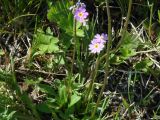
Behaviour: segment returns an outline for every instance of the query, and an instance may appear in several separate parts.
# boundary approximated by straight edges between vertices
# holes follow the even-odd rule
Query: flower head
[[[100,51],[102,51],[104,47],[104,45],[108,39],[108,38],[107,34],[101,33],[103,34],[96,34],[91,42],[90,46],[89,44],[89,49],[91,52],[92,53],[100,53]]]
[[[105,46],[101,43],[96,42],[92,42],[89,46],[89,51],[90,49],[91,53],[100,53],[100,52],[104,47]]]
[[[72,9],[72,11],[74,15],[74,17],[76,20],[77,21],[81,23],[82,23],[83,26],[86,26],[87,18],[89,14],[86,10],[86,5],[79,0],[78,1],[75,5],[74,5],[69,8],[71,11]]]
[[[97,40],[95,41],[102,43],[102,44],[107,43],[105,42],[109,39],[108,38],[107,34],[102,33],[100,36],[100,34],[96,34],[94,38],[95,39]]]
[[[78,7],[75,11],[74,14],[74,18],[78,21],[82,23],[86,22],[86,20],[89,14],[88,15],[88,11],[87,13],[86,10],[85,6],[80,6],[82,7]]]

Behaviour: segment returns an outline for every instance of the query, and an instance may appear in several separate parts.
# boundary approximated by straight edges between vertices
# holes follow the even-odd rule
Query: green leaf
[[[158,21],[160,24],[160,10],[158,10]]]
[[[120,48],[120,51],[123,57],[128,57],[136,55],[136,51],[132,49],[130,50],[126,48],[122,48],[121,50]]]
[[[55,57],[54,60],[55,63],[63,65],[64,63],[65,65],[65,61],[63,57],[61,56],[57,56],[59,57]]]
[[[35,46],[34,44],[35,50],[33,55],[35,55],[33,56],[40,54],[50,53],[59,51],[59,46],[57,44],[59,41],[57,37],[54,37],[52,32],[50,28],[48,28],[46,29],[46,33],[42,30],[40,29],[38,30],[35,36]]]
[[[67,102],[67,90],[66,86],[62,85],[64,86],[59,87],[58,93],[59,91],[59,97],[58,102],[61,106]]]
[[[73,94],[71,97],[71,101],[69,105],[67,106],[70,107],[71,107],[78,102],[81,98],[81,96],[76,95],[78,94]]]
[[[3,50],[1,48],[0,50],[0,55],[4,55],[5,54]]]
[[[13,115],[17,112],[16,111],[12,111],[12,112],[8,114],[7,119],[8,120],[9,120],[13,119]]]
[[[84,37],[85,35],[84,36],[84,31],[81,29],[77,29],[77,32],[76,33],[78,37]]]
[[[66,0],[64,0],[62,4],[62,2],[55,2],[53,6],[49,9],[47,16],[47,18],[48,18],[50,22],[56,22],[61,29],[65,30],[72,31],[73,27],[73,15],[69,9],[68,9],[71,5],[72,7],[73,2]]]
[[[50,85],[42,84],[38,84],[38,86],[40,90],[41,91],[48,94],[53,95],[55,94],[55,92],[51,86]]]
[[[52,111],[47,104],[48,103],[43,102],[45,103],[41,103],[36,106],[39,111],[46,113],[51,113]]]
[[[59,47],[56,43],[55,45],[55,41],[53,39],[50,44],[49,46],[48,44],[48,53],[55,52],[59,51]]]
[[[147,72],[147,69],[154,63],[150,60],[148,59],[144,59],[146,60],[143,60],[135,64],[135,69],[138,70],[142,70],[146,72]]]
[[[127,101],[123,98],[122,99],[123,104],[127,110],[128,107],[129,109],[129,105]]]
[[[119,53],[120,51],[119,57],[121,60],[122,61],[126,60],[127,59],[132,56],[136,55],[136,49],[137,49],[139,45],[139,41],[136,35],[132,34],[133,33],[126,32],[124,38],[123,42],[120,48],[119,49]]]
[[[79,29],[82,25],[82,23],[78,21],[76,23],[76,29]]]
[[[34,85],[41,82],[40,81],[40,80],[27,79],[26,78],[25,83],[28,85]]]

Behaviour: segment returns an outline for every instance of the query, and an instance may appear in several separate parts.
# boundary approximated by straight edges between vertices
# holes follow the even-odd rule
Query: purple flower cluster
[[[86,13],[86,9],[85,6],[80,6],[82,7],[78,7],[75,11],[74,14],[74,18],[78,21],[82,23],[85,23],[88,16],[89,15],[87,11]]]
[[[101,33],[103,34],[96,34],[91,42],[90,46],[89,44],[89,49],[91,52],[92,53],[100,53],[100,51],[102,51],[104,47],[104,44],[107,42],[108,38],[107,34]]]
[[[86,25],[87,18],[89,14],[86,10],[86,5],[85,4],[80,2],[80,0],[76,3],[76,5],[70,7],[70,10],[74,9],[73,10],[74,17],[76,20],[77,21],[83,24],[84,25]]]
[[[73,12],[75,20],[83,24],[84,25],[86,25],[87,18],[89,14],[86,10],[86,6],[85,4],[80,2],[80,0],[78,0],[78,3],[77,1],[76,5],[70,7],[70,10],[73,10]],[[96,34],[91,42],[90,46],[89,44],[89,49],[91,52],[92,53],[100,53],[100,51],[102,51],[105,45],[103,45],[107,42],[108,38],[107,34],[101,33],[103,34]]]

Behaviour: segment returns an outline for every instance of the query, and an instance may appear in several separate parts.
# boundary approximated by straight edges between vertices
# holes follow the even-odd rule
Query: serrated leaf
[[[141,61],[137,63],[136,62],[135,69],[140,70],[147,71],[147,67],[148,68],[154,63],[150,60],[146,59],[146,60]]]
[[[70,20],[74,21],[73,20],[73,16],[71,20],[71,16],[73,14],[69,14],[71,13],[68,8],[70,8],[68,7],[72,5],[69,5],[73,3],[70,1],[65,0],[64,2],[63,0],[63,4],[60,2],[55,2],[53,6],[49,10],[47,14],[47,19],[48,17],[49,21],[53,22],[53,21],[57,23],[62,29],[65,29],[69,27],[71,23],[71,25],[73,25]]]
[[[78,29],[76,33],[78,37],[84,37],[85,35],[84,36],[84,31],[82,29]]]
[[[46,31],[46,33],[44,32],[40,29],[38,31],[36,35],[35,36],[35,50],[36,50],[34,54],[32,55],[50,53],[59,51],[59,46],[57,44],[59,40],[58,39],[58,38],[53,36],[52,34],[53,34],[50,28],[47,28]]]
[[[48,53],[55,52],[59,51],[59,47],[56,43],[55,45],[55,41],[51,41],[51,43],[52,44],[48,45]]]
[[[65,62],[63,57],[57,57],[59,58],[55,58],[54,61],[55,63],[63,65]]]
[[[120,53],[120,58],[123,59],[122,61],[127,59],[132,56],[136,55],[136,49],[137,49],[139,45],[139,41],[136,35],[126,32],[124,38],[123,42],[120,48],[119,49],[119,50],[121,54]]]

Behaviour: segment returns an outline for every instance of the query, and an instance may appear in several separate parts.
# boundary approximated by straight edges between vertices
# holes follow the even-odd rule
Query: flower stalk
[[[96,34],[91,42],[90,46],[89,44],[89,50],[92,51],[90,52],[95,54],[96,52],[98,54],[98,58],[96,60],[95,68],[92,72],[91,77],[91,82],[89,86],[89,88],[87,92],[87,94],[85,100],[85,101],[88,100],[89,97],[91,92],[93,91],[93,85],[96,78],[99,64],[100,55],[99,54],[103,49],[105,45],[103,45],[107,42],[108,38],[107,34],[103,33],[101,34]]]
[[[128,25],[130,16],[131,15],[132,1],[133,0],[130,0],[129,3],[128,11],[127,15],[126,20],[123,31],[122,32],[122,36],[118,44],[115,49],[111,50],[110,53],[114,53],[117,52],[117,51],[123,42],[125,34],[127,30]],[[107,55],[107,53],[105,53],[100,59],[100,61],[104,59]]]
[[[73,75],[74,64],[75,60],[76,48],[76,19],[74,19],[73,31],[73,35],[74,45],[73,54],[72,61],[71,72]]]
[[[87,101],[89,97],[91,92],[92,92],[93,88],[93,85],[96,78],[99,65],[99,54],[98,57],[96,60],[95,69],[93,69],[91,76],[91,82],[88,89],[86,96],[85,101]],[[87,110],[87,109],[86,108],[86,110]]]
[[[106,60],[105,73],[103,85],[102,87],[99,95],[98,98],[96,105],[92,113],[91,118],[92,119],[94,118],[95,114],[96,111],[100,101],[103,94],[104,88],[105,90],[106,85],[108,85],[108,81],[109,67],[109,57],[111,52],[116,52],[123,42],[125,34],[127,30],[128,25],[131,12],[132,2],[132,0],[129,0],[129,4],[127,16],[123,31],[122,32],[122,36],[119,43],[118,44],[115,50],[111,51],[110,48],[112,43],[111,34],[112,36],[111,23],[111,18],[109,6],[108,0],[106,0],[106,4],[108,19],[108,41],[106,54],[105,54],[100,58],[100,62],[104,57]]]
[[[127,14],[126,21],[124,25],[124,28],[122,30],[122,35],[120,40],[118,44],[114,50],[111,52],[117,52],[124,40],[125,35],[128,27],[129,20],[131,15],[132,1],[133,0],[129,0],[129,5]]]
[[[95,113],[99,104],[101,98],[106,85],[108,84],[108,80],[109,68],[109,63],[110,49],[112,43],[111,34],[112,36],[111,23],[111,19],[109,5],[108,0],[106,0],[106,4],[108,19],[108,41],[106,53],[106,57],[105,58],[106,60],[105,73],[103,85],[101,89],[100,93],[98,97],[98,99],[96,103],[96,105],[91,115],[91,119],[93,119],[95,115]]]
[[[152,23],[153,11],[153,2],[150,6],[150,14],[149,27],[149,38],[151,38],[151,33]]]

